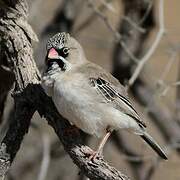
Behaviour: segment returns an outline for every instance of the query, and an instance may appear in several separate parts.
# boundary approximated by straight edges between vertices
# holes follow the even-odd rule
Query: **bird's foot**
[[[99,158],[100,154],[99,152],[95,151],[89,156],[88,160],[89,158],[89,162],[90,161],[96,162],[94,161]]]
[[[94,162],[101,157],[99,156],[103,156],[101,155],[103,154],[97,151],[92,151],[88,152],[87,156],[89,161]]]

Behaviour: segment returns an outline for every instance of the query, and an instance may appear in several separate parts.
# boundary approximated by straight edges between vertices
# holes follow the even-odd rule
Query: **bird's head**
[[[61,71],[67,71],[72,68],[83,63],[85,61],[86,61],[83,50],[80,44],[72,37],[67,33],[63,32],[62,33],[58,33],[49,39],[47,43],[47,49],[46,64],[48,68],[47,71],[52,70],[54,66],[54,68],[60,68]]]

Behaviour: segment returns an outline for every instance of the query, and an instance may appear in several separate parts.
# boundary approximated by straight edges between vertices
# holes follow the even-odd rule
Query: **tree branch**
[[[127,80],[131,78],[133,73],[135,64],[133,60],[133,57],[140,60],[143,53],[144,53],[144,49],[146,41],[150,33],[155,26],[155,20],[153,10],[154,12],[154,3],[150,0],[136,0],[132,1],[128,0],[124,0],[123,3],[125,16],[129,18],[133,22],[142,28],[145,29],[145,33],[143,33],[123,19],[120,23],[119,28],[119,32],[121,35],[121,37],[124,42],[133,56],[134,57],[130,56],[123,48],[121,43],[119,43],[115,46],[114,53],[113,75],[122,83],[127,82]],[[180,135],[180,131],[177,122],[173,121],[173,115],[168,109],[163,107],[159,105],[154,97],[155,91],[149,87],[145,81],[139,75],[130,88],[131,91],[136,100],[142,105],[148,108],[148,114],[152,119],[159,130],[160,134],[162,134],[166,142],[171,143],[179,143]],[[141,167],[138,179],[143,179],[144,175],[143,174],[144,172]],[[163,13],[162,15],[163,10],[161,9],[159,14],[163,18]],[[161,24],[162,30],[165,27]],[[162,18],[160,22],[163,23],[163,19]],[[160,36],[163,31],[161,30]],[[161,5],[159,8],[163,8]]]
[[[154,17],[153,13],[154,5],[149,5],[152,4],[151,0],[145,1],[147,0],[140,0],[142,1],[136,0],[133,1],[129,0],[124,0],[123,3],[123,7],[125,19],[123,18],[120,22],[119,29],[118,31],[121,36],[121,40],[122,42],[117,43],[114,49],[113,60],[114,60],[113,67],[113,72],[114,76],[118,78],[122,84],[124,81],[130,79],[132,74],[132,71],[134,67],[134,65],[138,63],[139,59],[139,57],[143,51],[145,42],[154,26],[155,26]],[[138,30],[140,29],[136,28],[135,28],[126,20],[127,18],[137,26],[141,28],[145,29],[145,33]],[[126,50],[125,51],[124,44],[126,48]],[[149,10],[149,6],[151,7]],[[128,53],[127,51],[128,48]]]
[[[132,86],[135,81],[138,77],[141,71],[145,64],[150,58],[156,49],[159,43],[162,38],[162,35],[163,37],[165,31],[164,24],[164,2],[165,1],[161,0],[159,2],[159,30],[155,39],[153,43],[146,54],[144,56],[138,63],[138,64],[133,74],[129,80],[128,85],[131,86]]]
[[[97,180],[120,179],[127,180],[129,178],[109,165],[100,157],[94,162],[89,161],[88,156],[92,151],[90,148],[82,144],[79,132],[75,131],[71,134],[66,134],[66,129],[71,127],[67,120],[63,119],[58,113],[51,99],[44,92],[40,84],[40,76],[32,55],[33,54],[31,40],[34,40],[36,36],[27,22],[27,5],[25,0],[13,1],[0,1],[2,5],[0,10],[0,29],[1,39],[0,43],[4,46],[10,63],[10,67],[13,71],[15,76],[15,89],[13,94],[15,103],[15,112],[13,120],[7,133],[0,146],[0,176],[3,177],[9,168],[14,158],[20,147],[23,137],[28,130],[30,121],[36,109],[42,117],[43,115],[54,129],[59,138],[63,144],[65,149],[69,154],[75,163],[88,178]]]

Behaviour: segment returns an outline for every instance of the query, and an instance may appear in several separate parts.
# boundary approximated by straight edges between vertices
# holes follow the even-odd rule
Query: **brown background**
[[[180,25],[179,21],[180,13],[180,0],[174,0],[170,1],[166,0],[164,1],[165,25],[166,32],[152,56],[146,64],[141,75],[148,82],[152,88],[157,89],[157,94],[154,94],[159,104],[166,107],[175,112],[175,108],[176,88],[170,88],[170,89],[165,96],[161,96],[161,91],[158,91],[156,84],[160,78],[165,68],[171,57],[173,47],[177,49],[172,53],[177,53],[177,56],[164,80],[166,83],[175,82],[177,77],[179,59],[180,39]],[[25,138],[22,146],[11,169],[10,175],[15,179],[19,179],[28,180],[37,179],[39,173],[42,156],[43,146],[39,141],[43,133],[44,135],[45,133],[50,141],[58,141],[52,129],[36,115],[33,117],[33,124],[30,129],[29,133]],[[91,24],[78,33],[73,34],[81,43],[89,60],[94,62],[100,65],[109,71],[111,71],[112,55],[114,44],[113,34],[109,30],[101,18],[96,17]],[[78,173],[76,166],[72,162],[68,155],[64,151],[61,145],[57,145],[56,152],[52,157],[50,162],[46,179],[53,180],[64,180],[77,179]],[[60,3],[60,1],[54,0],[49,1],[37,0],[30,3],[30,12],[29,19],[33,28],[41,40],[40,35],[43,29],[48,22],[50,22]],[[168,180],[180,180],[180,161],[179,157],[174,150],[171,150],[169,154],[169,161],[163,161],[156,167],[157,169],[152,179],[155,180],[163,179]],[[128,158],[117,150],[110,140],[109,140],[105,147],[104,154],[105,159],[112,165],[126,174],[131,177],[132,173],[125,160]],[[147,168],[151,164],[154,159],[155,153],[139,138],[133,135],[123,132],[130,143],[134,147],[136,151],[145,154]],[[152,123],[151,119],[147,117],[145,108],[134,102],[137,109],[148,126],[148,130],[159,143],[164,147],[166,146],[156,127]],[[107,10],[103,13],[108,17],[109,21],[114,28],[118,27],[120,19],[122,16],[121,1],[115,0],[112,3],[113,11]],[[84,2],[76,21],[74,28],[74,30],[92,13],[92,9],[88,8],[86,2]],[[40,68],[43,68],[43,58],[45,55],[45,44],[39,43],[33,45],[36,52],[35,57]],[[148,49],[155,39],[158,29],[158,21],[157,22],[157,27],[153,32],[146,48]],[[91,138],[89,142],[89,146],[95,149],[99,140],[95,138]],[[156,1],[156,19],[158,20],[158,5],[159,1]],[[96,0],[97,6],[101,1]],[[11,104],[11,98],[7,101]]]

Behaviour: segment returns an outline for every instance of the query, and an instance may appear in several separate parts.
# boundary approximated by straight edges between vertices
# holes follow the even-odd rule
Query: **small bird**
[[[130,101],[124,87],[118,80],[105,70],[99,66],[87,60],[83,49],[79,43],[71,36],[67,33],[63,32],[55,35],[47,41],[47,53],[45,61],[47,66],[47,69],[42,78],[42,85],[47,95],[51,97],[59,113],[71,123],[88,134],[94,135],[99,138],[103,137],[96,154],[101,153],[108,138],[113,130],[124,129],[128,130],[128,131],[138,135],[150,145],[161,158],[166,159],[168,158],[161,148],[151,136],[146,131],[146,125],[140,118],[137,112]]]

